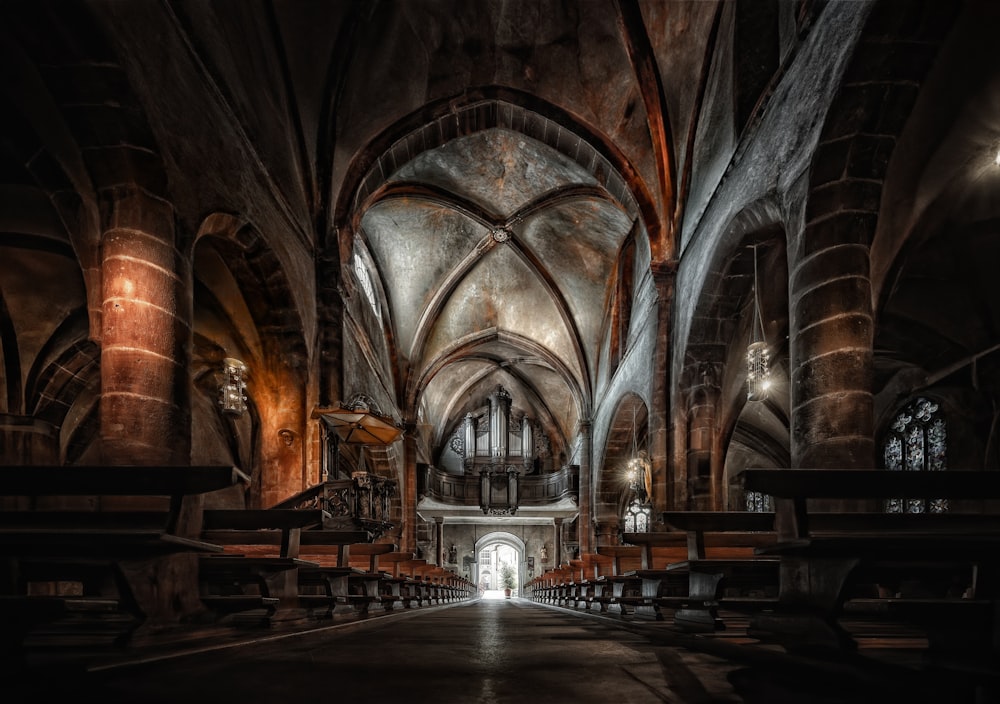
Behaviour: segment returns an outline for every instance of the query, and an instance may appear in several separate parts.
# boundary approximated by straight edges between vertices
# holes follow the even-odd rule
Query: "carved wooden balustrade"
[[[368,472],[355,472],[350,479],[328,480],[312,487],[277,506],[281,508],[320,508],[325,511],[324,528],[334,530],[367,530],[373,542],[395,526],[391,520],[391,502],[397,491],[397,482]]]
[[[535,475],[524,475],[516,465],[494,465],[488,469],[482,469],[476,474],[452,474],[431,466],[425,466],[420,491],[424,495],[444,503],[466,506],[478,506],[488,515],[513,515],[520,506],[541,506],[569,498],[576,499],[578,492],[578,467],[574,465],[565,466],[554,472]]]

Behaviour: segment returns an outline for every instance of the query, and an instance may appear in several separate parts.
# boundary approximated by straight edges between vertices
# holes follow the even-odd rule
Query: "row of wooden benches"
[[[923,655],[928,667],[955,672],[994,688],[1000,678],[1000,602],[997,585],[1000,538],[1000,518],[993,503],[1000,498],[1000,473],[963,471],[897,472],[862,470],[753,470],[742,473],[744,488],[772,496],[775,512],[664,512],[663,532],[623,535],[625,545],[607,546],[538,577],[527,585],[527,596],[548,604],[637,618],[666,619],[682,630],[713,632],[728,627],[720,614],[730,612],[748,622],[746,635],[763,643],[776,644],[793,653],[826,658],[856,657],[859,641],[843,624],[858,621],[900,624],[919,633],[927,640]],[[933,499],[946,499],[963,512],[886,513],[880,510],[885,499],[919,499],[924,507]],[[831,511],[821,500],[850,500],[852,510]]]
[[[31,644],[62,648],[75,643],[88,647],[101,641],[118,648],[195,624],[272,624],[332,617],[336,608],[363,617],[373,609],[409,608],[470,598],[475,590],[469,581],[386,543],[370,543],[367,532],[324,529],[326,515],[321,509],[282,509],[204,508],[206,495],[241,489],[247,478],[232,467],[0,467],[0,616],[6,625],[0,638],[0,662],[19,663]]]

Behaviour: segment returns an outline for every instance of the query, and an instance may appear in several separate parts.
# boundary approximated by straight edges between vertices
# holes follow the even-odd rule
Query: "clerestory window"
[[[363,291],[369,303],[376,315],[380,317],[380,310],[376,302],[374,287],[368,270],[361,258],[355,254],[353,261],[353,266],[354,272]]]

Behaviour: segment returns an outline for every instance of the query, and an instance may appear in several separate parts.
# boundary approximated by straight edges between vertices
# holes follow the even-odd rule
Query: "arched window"
[[[745,510],[749,512],[768,512],[773,511],[773,508],[771,496],[757,491],[747,491],[745,494]]]
[[[634,277],[636,252],[635,233],[635,226],[623,243],[618,263],[614,306],[612,312],[609,364],[609,371],[613,374],[624,356],[629,336],[632,311],[632,300],[634,293]]]
[[[939,405],[921,396],[909,404],[896,416],[883,443],[883,462],[885,470],[898,471],[937,471],[946,469],[946,424],[939,411]],[[885,511],[893,513],[941,513],[948,510],[948,499],[896,498],[886,500]]]
[[[377,304],[375,294],[374,287],[368,270],[360,256],[355,255],[353,259],[353,266],[354,272],[362,288],[369,303],[376,315],[380,317],[380,310]]]

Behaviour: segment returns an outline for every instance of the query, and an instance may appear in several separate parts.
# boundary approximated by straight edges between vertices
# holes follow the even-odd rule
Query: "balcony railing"
[[[514,513],[519,506],[543,506],[569,497],[575,499],[578,494],[578,467],[574,465],[564,467],[554,472],[537,475],[523,475],[519,466],[494,465],[475,474],[451,474],[431,466],[426,467],[422,480],[421,493],[440,502],[464,506],[479,506],[486,513],[495,514]]]

